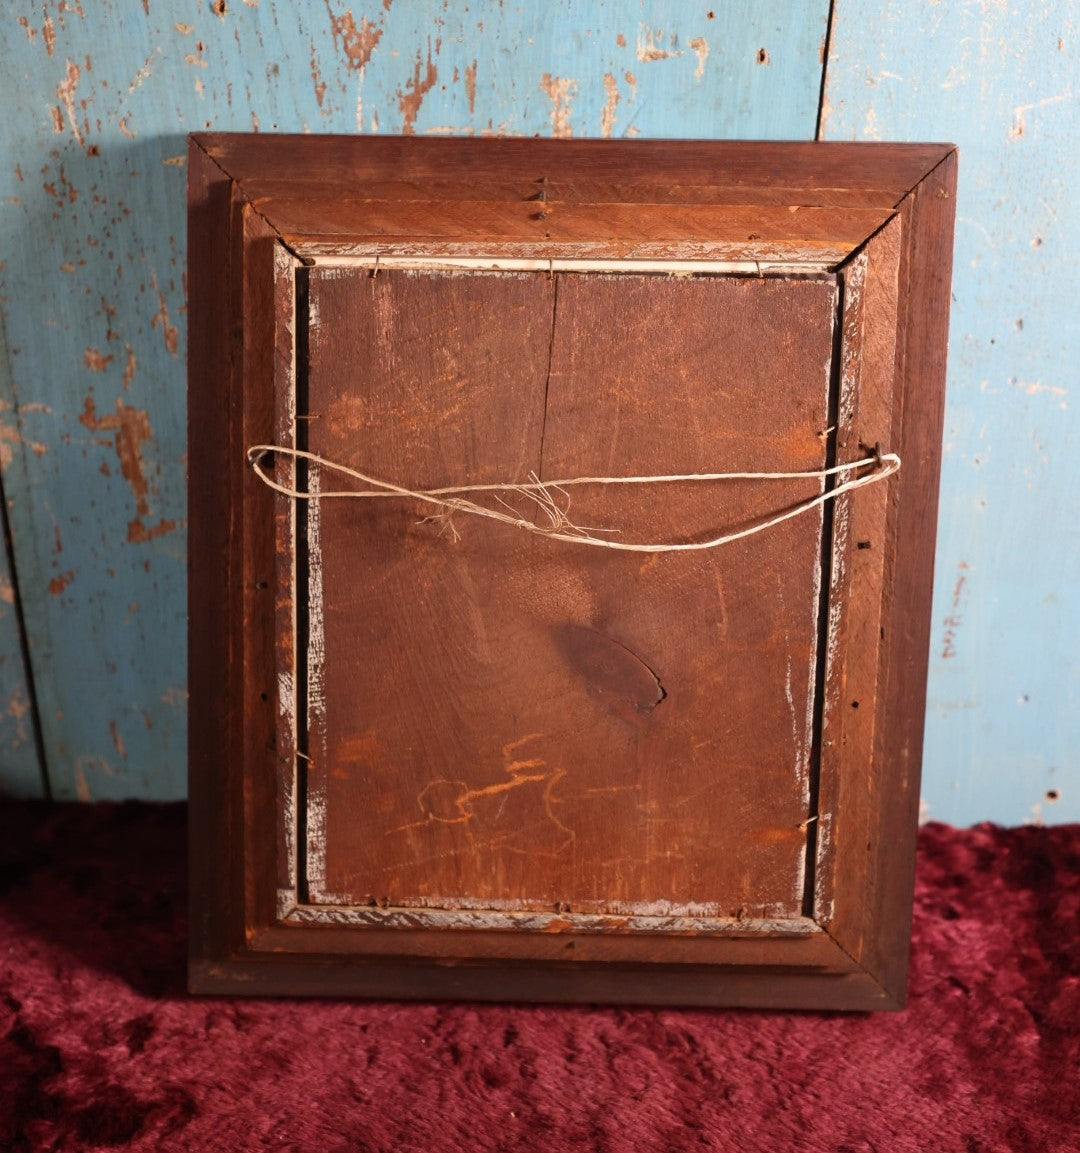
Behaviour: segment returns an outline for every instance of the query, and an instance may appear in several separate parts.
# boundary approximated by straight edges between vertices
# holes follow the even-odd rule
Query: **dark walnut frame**
[[[193,135],[189,152],[189,340],[191,989],[197,993],[349,995],[864,1010],[902,1007],[905,1002],[943,406],[956,161],[952,145],[549,141],[285,137]],[[901,455],[903,468],[888,481],[836,499],[825,518],[811,803],[805,824],[808,886],[801,914],[785,921],[625,919],[374,908],[339,912],[305,902],[296,728],[277,684],[292,685],[304,639],[294,620],[296,504],[261,485],[244,458],[252,443],[296,443],[291,401],[304,349],[296,287],[311,264],[341,256],[373,262],[375,256],[707,263],[739,275],[828,274],[836,277],[838,308],[829,406],[835,420],[828,460],[844,464],[880,445]]]

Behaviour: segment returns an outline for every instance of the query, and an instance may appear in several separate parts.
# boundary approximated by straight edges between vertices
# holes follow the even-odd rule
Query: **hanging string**
[[[386,481],[304,450],[262,443],[248,448],[247,460],[260,481],[278,493],[297,500],[364,499],[386,498],[409,499],[434,506],[438,511],[422,520],[436,522],[456,540],[459,534],[451,519],[457,512],[482,517],[558,541],[629,552],[656,553],[706,550],[747,538],[807,512],[846,493],[884,480],[899,470],[901,462],[897,454],[877,452],[862,459],[820,470],[796,472],[737,472],[618,477],[578,477],[543,482],[533,473],[527,482],[468,485],[426,489],[413,489]],[[611,540],[595,534],[616,534],[621,530],[579,526],[569,519],[570,498],[567,489],[576,486],[666,484],[744,480],[770,481],[796,479],[819,480],[851,473],[867,467],[873,470],[843,481],[809,499],[745,528],[706,541],[633,543]],[[263,469],[264,458],[278,454],[351,478],[369,487],[364,489],[306,492],[280,484]],[[527,499],[543,513],[546,520],[538,523],[527,519],[502,497],[505,492]],[[462,494],[491,493],[501,509],[478,503]],[[561,506],[555,496],[564,498]]]

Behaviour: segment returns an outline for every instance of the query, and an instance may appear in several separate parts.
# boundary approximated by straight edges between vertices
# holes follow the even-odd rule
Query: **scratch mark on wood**
[[[543,785],[541,800],[546,817],[566,838],[555,852],[560,853],[573,844],[577,834],[558,818],[553,807],[561,801],[554,796],[556,787],[568,775],[565,769],[557,766],[549,768],[546,760],[541,757],[511,758],[520,747],[541,737],[541,733],[532,733],[502,746],[503,768],[510,779],[472,788],[465,780],[438,778],[427,783],[416,797],[424,819],[390,829],[389,833],[398,833],[435,824],[452,825],[470,825],[476,817],[475,802],[502,796],[529,784]]]

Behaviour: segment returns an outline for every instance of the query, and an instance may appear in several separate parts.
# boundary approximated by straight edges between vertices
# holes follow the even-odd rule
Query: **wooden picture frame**
[[[191,990],[198,993],[347,995],[867,1010],[905,1004],[942,420],[956,164],[952,145],[427,139],[196,134],[189,145],[189,543]],[[690,559],[627,557],[471,519],[457,544],[410,502],[310,499],[273,491],[258,475],[303,495],[331,476],[307,451],[414,489],[562,476],[721,472],[813,473],[802,481],[734,481],[735,519],[716,525],[716,498],[675,492],[573,498],[580,510],[643,540],[696,538],[760,520],[900,457],[896,474],[820,502],[806,515]]]

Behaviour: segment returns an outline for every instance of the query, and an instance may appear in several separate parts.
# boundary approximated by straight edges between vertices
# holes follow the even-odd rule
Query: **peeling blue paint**
[[[943,478],[924,771],[925,809],[932,818],[963,824],[986,819],[1007,823],[1080,821],[1080,537],[1076,525],[1080,435],[1079,216],[1074,202],[1080,178],[1078,21],[1075,7],[1065,2],[1015,5],[974,0],[899,6],[880,0],[839,0],[834,18],[826,95],[825,138],[942,139],[960,145],[960,171]]]
[[[186,771],[185,615],[184,136],[194,130],[469,133],[811,138],[815,128],[827,0],[792,7],[781,0],[743,0],[712,4],[553,1],[549,4],[236,0],[162,4],[155,0],[18,0],[0,14],[0,95],[5,111],[0,166],[0,276],[10,364],[0,394],[19,431],[3,468],[48,772],[57,798],[182,797]],[[0,644],[7,660],[19,649],[0,617]],[[0,762],[5,782],[16,775]]]

